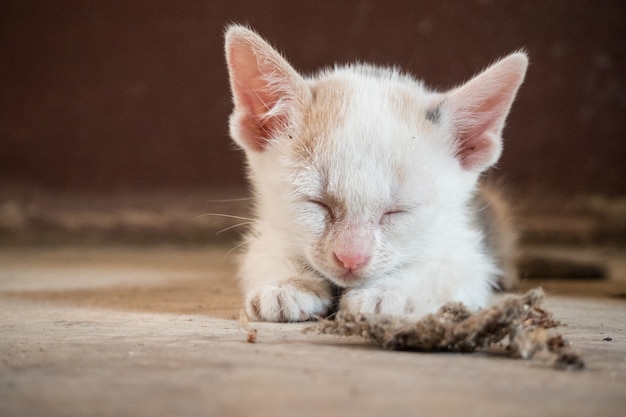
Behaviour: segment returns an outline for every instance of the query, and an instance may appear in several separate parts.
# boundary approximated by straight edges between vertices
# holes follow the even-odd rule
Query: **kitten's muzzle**
[[[335,263],[349,272],[356,270],[364,266],[369,262],[370,256],[365,254],[357,253],[347,253],[333,252]]]
[[[374,247],[374,236],[371,229],[367,224],[356,223],[348,223],[342,231],[335,239],[333,246],[333,259],[336,265],[348,272],[356,271],[366,266],[371,259]]]

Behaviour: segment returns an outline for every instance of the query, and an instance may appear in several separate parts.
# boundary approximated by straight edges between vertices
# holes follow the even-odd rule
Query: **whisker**
[[[225,258],[231,254],[231,253],[240,248],[248,244],[256,239],[257,238],[253,237],[249,239],[245,239],[240,242],[228,251],[224,256]],[[303,248],[308,248],[308,245],[298,243],[282,239],[281,238],[280,242],[291,246]]]
[[[247,222],[244,222],[232,225],[220,230],[215,233],[217,235],[232,229],[243,226],[251,224],[253,224],[253,222],[249,221],[245,221]]]
[[[249,217],[219,213],[206,213],[197,216],[193,219],[195,221],[203,217],[213,216],[217,217],[241,220],[244,220],[244,222],[228,226],[220,231],[216,232],[216,235],[237,227],[248,225],[252,225],[256,223],[263,223],[262,220]],[[286,233],[301,239],[301,237],[299,234],[295,233],[291,230],[280,225],[272,224],[272,227],[279,229]],[[283,240],[283,242],[292,246],[299,247],[307,248],[309,246],[294,242]],[[243,244],[248,242],[242,242],[242,244],[238,245],[235,249]]]
[[[286,243],[287,244],[295,247],[308,248],[308,245],[303,244],[295,242],[288,241],[286,240],[281,240],[282,243]]]
[[[219,217],[236,219],[241,220],[247,220],[245,221],[253,222],[255,219],[247,217],[233,215],[218,213],[207,213],[196,216],[193,220],[194,221],[195,221],[201,218],[211,216]]]
[[[211,216],[227,218],[242,220],[246,221],[246,223],[242,223],[238,225],[259,223],[263,223],[263,221],[259,219],[248,217],[233,215],[218,213],[207,213],[196,216],[193,221],[195,221],[203,217]],[[295,236],[302,237],[288,229],[280,225],[272,224],[272,227],[274,227]],[[228,227],[237,227],[237,225],[233,226]]]
[[[254,197],[244,197],[242,198],[224,199],[210,200],[207,202],[214,203],[220,203],[235,202],[246,201],[250,201],[254,199]]]
[[[246,239],[248,240],[243,240],[236,245],[232,248],[224,255],[224,259],[225,259],[232,254],[231,253],[245,245],[246,245],[252,241],[254,239]]]

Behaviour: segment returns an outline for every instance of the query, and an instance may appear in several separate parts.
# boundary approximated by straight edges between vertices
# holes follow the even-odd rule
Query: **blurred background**
[[[376,1],[370,0],[250,1],[35,1],[5,0],[0,11],[0,243],[99,242],[114,239],[144,242],[166,239],[192,243],[216,239],[215,231],[229,226],[233,220],[201,215],[211,213],[246,213],[246,202],[223,201],[246,196],[243,158],[228,138],[227,121],[231,106],[223,54],[223,29],[230,22],[247,23],[283,51],[294,67],[306,73],[334,63],[358,60],[385,65],[398,65],[439,90],[453,87],[505,54],[522,48],[530,54],[531,67],[507,123],[504,155],[494,173],[514,202],[527,240],[624,244],[626,209],[626,7],[624,1],[487,1]]]

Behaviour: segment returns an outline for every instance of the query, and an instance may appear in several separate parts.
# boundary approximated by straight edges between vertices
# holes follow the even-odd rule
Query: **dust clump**
[[[546,298],[542,289],[536,288],[523,295],[509,295],[493,306],[472,313],[462,303],[449,303],[440,308],[436,313],[430,314],[417,321],[411,321],[405,318],[375,314],[371,315],[353,314],[340,311],[334,320],[324,320],[306,329],[305,332],[316,331],[322,334],[331,334],[345,336],[359,336],[372,341],[385,349],[422,352],[465,352],[502,350],[514,357],[525,359],[542,358],[552,363],[554,367],[561,369],[584,369],[584,362],[578,354],[570,350],[569,344],[559,335],[551,335],[548,329],[564,325],[552,318],[552,314],[538,306]]]

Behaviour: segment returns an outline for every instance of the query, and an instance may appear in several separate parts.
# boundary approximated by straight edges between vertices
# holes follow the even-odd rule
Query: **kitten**
[[[476,200],[489,201],[488,195],[476,194],[479,176],[499,159],[502,147],[501,132],[513,99],[524,77],[528,61],[524,52],[513,53],[459,87],[444,93],[428,90],[423,84],[397,70],[366,65],[337,66],[307,78],[297,73],[287,61],[255,32],[235,24],[226,30],[225,47],[234,107],[230,120],[231,137],[245,152],[255,196],[256,219],[248,235],[247,249],[239,271],[248,315],[267,321],[303,321],[326,315],[333,304],[333,294],[342,289],[340,308],[351,312],[392,314],[418,318],[450,301],[460,301],[473,310],[486,306],[500,273],[497,251],[490,250],[485,235],[478,223],[492,208],[477,216]]]

